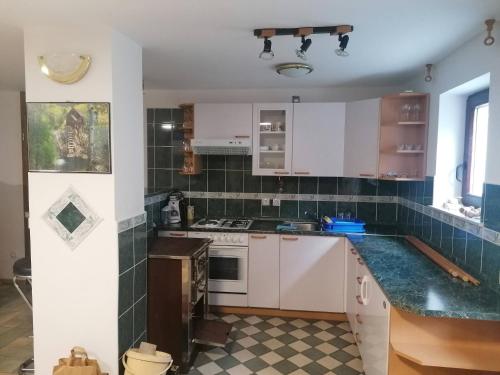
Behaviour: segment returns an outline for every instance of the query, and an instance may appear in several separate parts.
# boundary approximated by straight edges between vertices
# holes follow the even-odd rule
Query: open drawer
[[[228,338],[232,328],[232,324],[229,324],[221,321],[200,319],[194,319],[193,321],[194,329],[193,340],[195,343],[212,346],[221,347],[225,347]]]

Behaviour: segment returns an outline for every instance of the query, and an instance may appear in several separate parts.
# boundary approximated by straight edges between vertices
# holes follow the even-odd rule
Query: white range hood
[[[191,140],[191,147],[194,154],[213,155],[252,155],[252,147],[250,139],[195,139],[197,138]]]

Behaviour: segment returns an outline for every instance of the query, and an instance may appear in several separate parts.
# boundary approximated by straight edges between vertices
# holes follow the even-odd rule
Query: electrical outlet
[[[270,206],[270,199],[268,198],[262,198],[261,202],[262,206]]]
[[[276,207],[279,207],[280,205],[280,199],[278,198],[276,198],[272,200],[272,205]]]

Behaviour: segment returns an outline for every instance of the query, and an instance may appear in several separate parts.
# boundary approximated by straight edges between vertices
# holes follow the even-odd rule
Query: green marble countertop
[[[383,290],[391,305],[402,310],[425,316],[482,320],[500,320],[500,295],[484,285],[476,286],[452,277],[406,241],[403,237],[385,236],[348,235],[348,237],[370,270],[375,279]]]
[[[308,222],[308,220],[291,219],[255,218],[249,229],[240,229],[233,232],[242,233],[278,234],[318,236],[324,236],[345,237],[347,234],[340,233],[336,233],[320,230],[313,231],[293,230],[276,230],[277,226],[285,222],[293,221],[304,222]],[[183,231],[206,232],[231,232],[224,228],[191,228],[188,224],[162,225],[157,226],[159,231]],[[397,230],[395,226],[387,225],[367,225],[366,230],[367,234],[374,235],[397,235]]]

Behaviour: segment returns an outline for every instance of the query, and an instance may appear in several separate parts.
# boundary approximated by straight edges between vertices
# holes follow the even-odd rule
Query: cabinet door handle
[[[169,236],[174,237],[186,237],[186,234],[184,233],[169,233]]]
[[[304,172],[294,172],[295,175],[310,175],[310,172],[302,171]]]
[[[235,138],[240,139],[246,139],[250,138],[250,136],[244,135],[236,135]]]
[[[372,177],[376,176],[374,174],[364,173],[360,173],[359,176],[362,177]]]
[[[251,235],[250,237],[253,239],[265,239],[268,237],[264,235]]]
[[[359,304],[363,305],[363,303],[361,295],[356,295],[356,299],[358,303]]]
[[[356,341],[358,344],[362,344],[362,339],[361,341],[359,333],[355,333],[355,337]]]
[[[285,172],[275,171],[274,174],[279,175],[287,175],[291,174],[289,172]]]
[[[282,237],[283,240],[288,241],[296,241],[300,238],[296,237]]]
[[[357,255],[357,253],[355,249],[353,248],[350,249],[350,250],[353,255]]]
[[[368,278],[365,276],[363,279],[360,289],[361,298],[363,305],[367,305],[368,303]]]
[[[356,279],[359,285],[363,284],[362,283],[362,278],[358,276],[357,278],[356,276]]]
[[[358,256],[357,261],[360,265],[364,265],[364,263],[361,259],[361,257],[360,259]]]
[[[355,317],[357,323],[362,324],[363,324],[363,321],[361,319],[360,314],[356,314]]]

